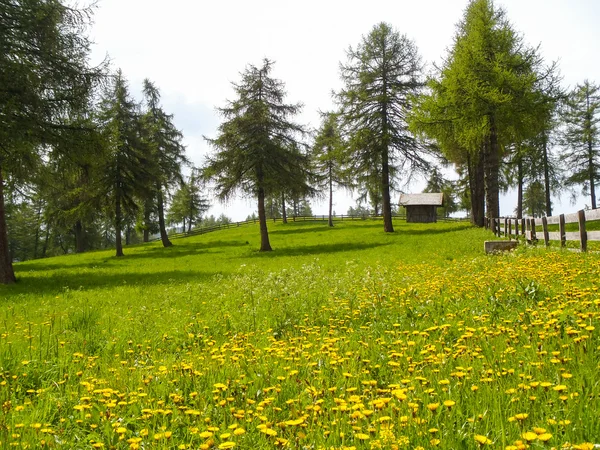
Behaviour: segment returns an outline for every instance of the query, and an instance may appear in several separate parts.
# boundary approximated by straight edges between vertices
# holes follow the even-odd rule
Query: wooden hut
[[[406,208],[406,214],[407,222],[418,223],[430,223],[437,222],[437,207],[441,207],[443,204],[443,193],[423,193],[419,194],[401,194],[399,202],[399,205]]]

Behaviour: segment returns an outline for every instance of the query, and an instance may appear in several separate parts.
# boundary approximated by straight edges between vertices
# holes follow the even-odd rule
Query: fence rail
[[[523,237],[530,243],[535,243],[542,239],[547,247],[551,241],[560,241],[561,247],[565,247],[567,241],[579,241],[581,251],[587,251],[587,241],[600,241],[600,231],[586,231],[586,222],[595,221],[600,220],[600,209],[594,210],[581,210],[576,213],[568,214],[561,214],[556,216],[536,218],[528,218],[518,219],[513,217],[491,218],[493,219],[486,218],[485,226],[500,237],[508,237],[509,239]],[[578,224],[578,231],[566,232],[567,224]],[[553,226],[558,225],[558,231],[548,231],[551,225]]]
[[[225,223],[212,226],[195,228],[187,232],[172,233],[168,235],[170,239],[174,239],[204,234],[219,230],[239,227],[245,225],[258,223],[258,218],[246,220],[246,221]],[[342,215],[333,215],[333,221],[375,220],[383,219],[382,215],[367,214],[363,215]],[[310,221],[319,222],[328,221],[328,215],[315,215],[313,216],[293,216],[287,217],[287,222],[301,222]],[[438,218],[439,221],[464,221],[469,219],[455,218]],[[392,215],[394,219],[406,220],[406,214],[400,214],[398,215]],[[282,217],[268,219],[268,221],[279,222],[283,221]],[[156,237],[150,240],[155,241],[160,240],[160,237]]]

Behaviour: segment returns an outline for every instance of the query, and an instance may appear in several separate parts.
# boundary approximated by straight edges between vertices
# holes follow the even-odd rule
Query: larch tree
[[[301,137],[306,133],[302,126],[292,121],[293,116],[299,113],[301,105],[284,103],[285,95],[283,82],[271,76],[273,62],[265,58],[261,67],[250,65],[241,75],[241,82],[232,84],[237,97],[219,110],[224,119],[218,130],[218,136],[214,139],[205,138],[216,151],[208,159],[205,170],[206,176],[214,181],[217,194],[221,200],[227,200],[239,192],[257,198],[261,240],[260,251],[271,251],[266,220],[265,199],[268,195],[279,194],[283,187],[293,185],[310,191],[306,171],[308,167],[307,156],[297,149],[302,147]]]
[[[134,102],[129,93],[127,83],[120,69],[113,78],[112,82],[107,88],[100,105],[99,117],[105,141],[105,153],[102,158],[102,175],[97,182],[97,193],[108,201],[107,207],[113,219],[115,234],[116,256],[123,256],[122,233],[127,217],[132,217],[137,213],[139,200],[147,194],[151,178],[155,172],[153,165],[154,161],[149,158],[149,154],[144,136],[144,130],[138,105]]]
[[[322,122],[321,126],[317,132],[312,149],[312,154],[313,164],[318,175],[320,176],[328,191],[328,225],[333,228],[333,193],[335,187],[346,187],[350,185],[347,172],[344,163],[343,142],[338,124],[338,119],[334,113],[325,113],[322,118]]]
[[[385,232],[393,232],[391,200],[390,193],[395,173],[410,174],[416,171],[423,171],[429,166],[424,156],[425,149],[409,130],[406,118],[411,106],[409,98],[419,92],[422,86],[421,75],[423,69],[415,43],[385,23],[379,23],[367,34],[355,48],[350,47],[347,52],[347,62],[340,65],[341,78],[344,86],[336,95],[340,110],[340,120],[342,133],[348,144],[349,162],[353,172],[359,175],[358,181],[381,195]],[[379,180],[377,187],[373,186],[374,176]]]
[[[568,185],[579,185],[583,187],[582,194],[590,196],[592,210],[597,208],[596,189],[597,185],[600,181],[600,130],[598,126],[600,119],[600,97],[599,93],[600,87],[586,80],[582,84],[577,86],[570,94],[566,102],[563,118],[565,126],[562,142],[565,150],[562,157],[570,173],[566,180]]]
[[[86,34],[92,10],[68,6],[59,0],[14,0],[0,2],[0,283],[8,284],[16,281],[9,252],[3,193],[6,178],[22,179],[27,177],[46,146],[61,140],[62,133],[71,127],[64,121],[71,110],[80,108],[84,104],[91,89],[104,75],[105,64],[91,69],[88,64],[90,42]]]
[[[444,62],[437,79],[430,80],[428,93],[417,101],[414,116],[410,118],[412,126],[436,141],[450,162],[467,161],[470,170],[475,173],[482,173],[485,190],[486,214],[490,218],[499,216],[500,162],[506,147],[537,135],[540,131],[539,121],[535,119],[547,109],[544,94],[540,87],[544,80],[551,76],[555,66],[544,67],[537,48],[527,47],[509,22],[503,9],[495,7],[492,0],[472,0],[467,7],[462,21],[458,24],[453,46]],[[481,185],[481,179],[473,179],[475,185]]]
[[[183,223],[184,228],[184,232],[190,232],[193,226],[201,222],[205,212],[207,212],[210,207],[208,200],[203,194],[204,186],[204,182],[199,169],[193,168],[191,173],[187,181],[183,181],[178,189],[173,196],[168,216],[169,222],[174,223]]]
[[[148,157],[153,161],[154,175],[153,173],[154,182],[151,188],[151,198],[155,198],[161,239],[164,248],[172,245],[167,235],[165,223],[164,200],[165,192],[178,181],[182,181],[182,165],[189,163],[185,155],[185,148],[182,143],[183,135],[175,126],[173,122],[173,116],[165,113],[160,104],[160,91],[150,80],[144,79],[143,88],[146,110],[143,119],[147,147],[149,151]]]

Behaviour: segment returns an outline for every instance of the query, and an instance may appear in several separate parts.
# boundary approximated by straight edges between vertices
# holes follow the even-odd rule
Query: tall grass
[[[600,389],[595,381],[600,359],[598,278],[600,263],[597,255],[522,248],[510,255],[484,256],[481,248],[489,233],[460,223],[416,224],[396,223],[397,233],[385,234],[379,222],[341,222],[331,229],[320,223],[270,224],[273,253],[258,253],[259,227],[248,226],[175,241],[175,247],[164,249],[154,244],[126,248],[126,257],[118,259],[106,251],[17,264],[18,286],[1,287],[2,331],[0,342],[0,446],[86,448],[430,448],[476,448],[487,445],[499,448],[588,448],[600,434],[599,403]]]

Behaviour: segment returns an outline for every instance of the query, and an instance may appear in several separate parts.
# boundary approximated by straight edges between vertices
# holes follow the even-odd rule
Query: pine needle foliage
[[[164,202],[165,192],[177,182],[182,182],[182,166],[190,163],[185,154],[185,147],[182,143],[183,136],[173,123],[173,116],[166,113],[160,105],[160,91],[148,78],[143,81],[143,90],[146,107],[146,111],[143,117],[145,136],[149,157],[153,162],[152,166],[154,170],[153,182],[150,187],[151,197],[155,198],[161,238],[164,248],[172,245],[167,235],[165,224]]]
[[[139,106],[130,96],[127,83],[120,69],[105,93],[101,103],[99,117],[105,140],[105,153],[102,160],[102,176],[98,181],[98,193],[107,200],[107,208],[114,220],[116,247],[116,256],[123,256],[121,237],[125,217],[136,215],[138,208],[138,199],[146,194],[151,177],[155,171],[152,166],[153,162],[148,156],[147,145],[143,138],[144,132],[140,115]]]
[[[205,174],[215,182],[216,191],[220,200],[228,200],[240,191],[244,195],[257,198],[261,235],[261,251],[272,251],[269,241],[265,211],[265,196],[279,193],[283,189],[291,185],[309,192],[307,171],[309,167],[307,155],[301,150],[304,146],[301,139],[306,132],[302,126],[292,121],[293,116],[300,112],[302,105],[285,103],[284,83],[271,76],[273,62],[265,58],[261,67],[249,65],[241,75],[241,82],[233,83],[236,99],[228,102],[226,106],[218,109],[225,121],[219,126],[217,139],[206,139],[215,150],[214,154],[208,158]]]
[[[73,128],[69,121],[69,113],[84,106],[90,91],[104,76],[105,63],[91,69],[88,64],[90,41],[85,33],[90,22],[91,9],[70,7],[59,0],[5,0],[0,2],[0,261],[0,283],[14,283],[15,279],[9,253],[3,194],[4,178],[22,181],[30,178],[45,146],[62,141],[64,131]]]
[[[419,92],[423,84],[421,80],[422,64],[415,43],[384,22],[374,26],[368,35],[364,36],[356,48],[350,47],[347,52],[347,62],[340,65],[341,79],[345,85],[337,95],[343,134],[348,140],[349,159],[353,172],[360,174],[358,180],[361,185],[366,185],[373,190],[373,178],[379,179],[381,197],[385,232],[393,232],[390,192],[395,174],[411,175],[414,171],[423,171],[429,166],[424,156],[424,148],[408,129],[407,114],[411,106],[409,98]]]
[[[565,129],[562,140],[565,151],[563,155],[565,161],[571,172],[566,181],[568,185],[579,185],[583,187],[582,191],[584,195],[590,195],[591,206],[594,210],[597,206],[596,195],[596,187],[600,180],[600,130],[597,126],[600,122],[600,87],[586,80],[583,84],[576,87],[568,97],[564,114]]]

